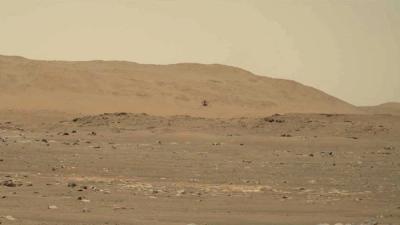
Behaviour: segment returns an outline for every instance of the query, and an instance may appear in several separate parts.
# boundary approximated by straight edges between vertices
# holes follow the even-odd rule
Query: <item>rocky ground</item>
[[[118,113],[76,117],[71,115],[57,115],[46,112],[38,113],[5,113],[0,113],[0,224],[37,225],[107,224],[114,225],[132,224],[199,225],[268,225],[367,224],[400,224],[400,117],[381,115],[294,114],[255,118],[208,119],[185,116],[160,117],[143,114]]]

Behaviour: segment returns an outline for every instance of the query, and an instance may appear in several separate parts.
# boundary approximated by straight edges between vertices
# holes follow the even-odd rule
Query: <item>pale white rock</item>
[[[13,217],[14,216],[8,215],[4,217],[6,219],[11,221],[15,221],[17,219]]]

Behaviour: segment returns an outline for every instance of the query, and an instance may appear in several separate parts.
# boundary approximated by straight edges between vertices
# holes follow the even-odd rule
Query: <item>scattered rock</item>
[[[181,196],[187,193],[186,192],[184,189],[179,190],[177,191],[177,195],[175,196]]]
[[[84,197],[78,197],[77,199],[80,201],[87,203],[91,202],[90,201],[90,200]]]
[[[264,117],[264,121],[271,123],[284,123],[285,121],[284,120],[276,119],[268,117],[266,117],[265,119]]]
[[[17,219],[10,215],[6,215],[8,216],[4,216],[4,218],[10,221],[14,221]]]
[[[3,181],[1,184],[4,186],[9,187],[18,187],[23,185],[20,183],[15,182],[17,181],[9,180],[5,180],[7,181]]]
[[[129,114],[125,112],[118,112],[120,113],[116,113],[113,115],[120,116],[125,116]]]
[[[385,145],[384,150],[393,150],[396,148],[392,146],[386,146]]]
[[[370,219],[368,220],[367,220],[360,224],[361,225],[378,225],[378,222],[374,219]]]
[[[87,213],[91,212],[91,210],[87,208],[83,208],[82,211],[83,213]]]
[[[67,186],[71,188],[74,188],[78,185],[75,183],[71,182],[70,184],[69,182]]]
[[[333,157],[334,156],[334,152],[330,152],[322,151],[319,153],[323,156],[329,156]]]
[[[317,181],[315,180],[309,180],[308,183],[313,184],[317,183]]]
[[[126,210],[127,208],[123,206],[115,206],[114,205],[113,210]]]
[[[48,209],[54,210],[59,208],[58,207],[54,205],[50,205],[49,204]]]

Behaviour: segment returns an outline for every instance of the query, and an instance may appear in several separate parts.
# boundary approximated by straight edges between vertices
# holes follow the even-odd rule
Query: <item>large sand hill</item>
[[[372,106],[360,107],[360,109],[366,112],[373,114],[387,114],[396,115],[400,115],[400,103],[394,102],[388,102],[390,103],[385,103],[380,105],[374,106]]]
[[[361,111],[353,106],[318,90],[293,81],[278,79],[255,75],[247,71],[234,67],[215,64],[211,65],[184,63],[171,65],[148,65],[119,61],[96,61],[80,62],[46,61],[31,60],[20,57],[0,56],[0,109],[29,110],[43,110],[90,114],[121,111],[141,113],[148,113],[156,115],[189,115],[211,117],[259,116],[276,113],[296,112],[301,113],[360,113]],[[207,107],[202,106],[203,99],[209,103]]]

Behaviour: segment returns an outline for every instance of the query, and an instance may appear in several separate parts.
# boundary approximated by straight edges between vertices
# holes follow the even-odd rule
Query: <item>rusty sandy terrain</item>
[[[253,118],[216,119],[181,116],[160,117],[143,114],[116,113],[93,116],[77,116],[45,112],[33,113],[2,112],[0,120],[0,223],[24,225],[55,224],[119,224],[211,225],[324,224],[400,224],[400,116],[381,115],[292,114]]]

